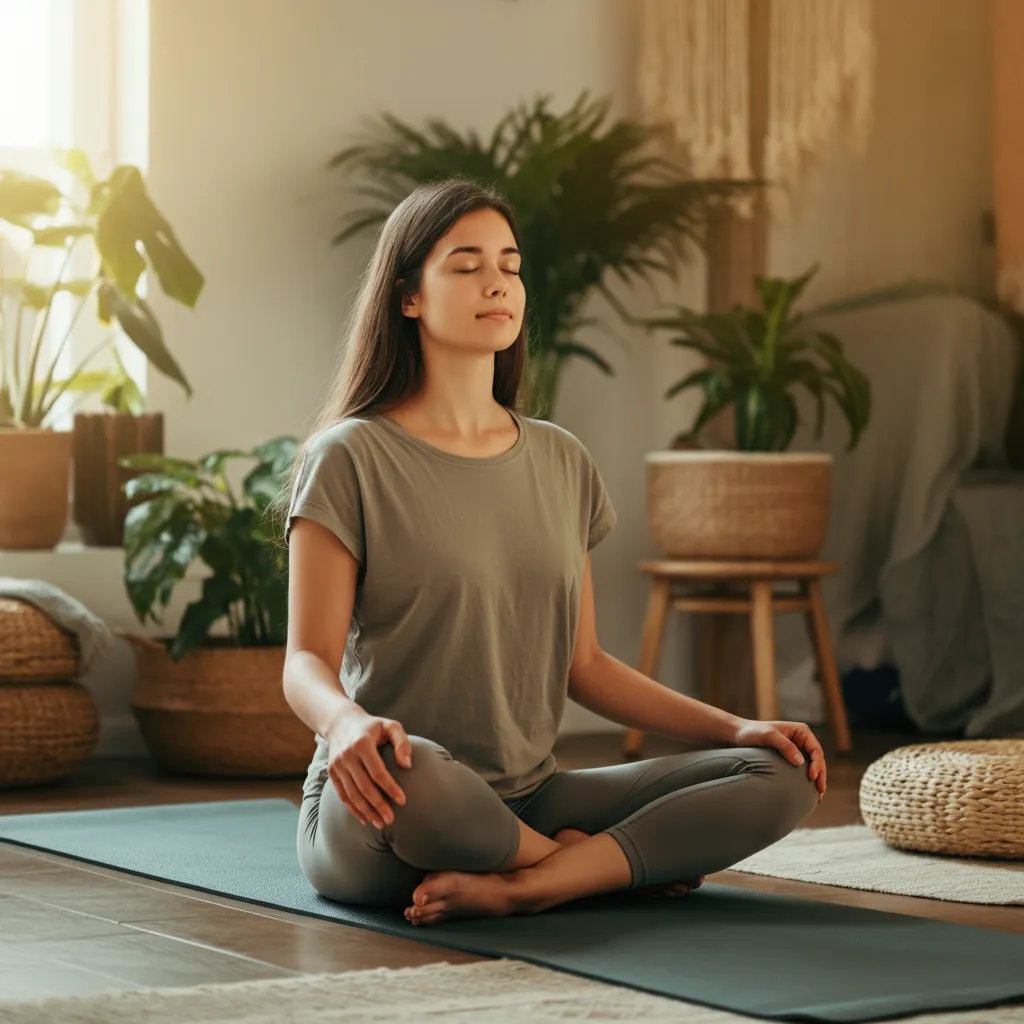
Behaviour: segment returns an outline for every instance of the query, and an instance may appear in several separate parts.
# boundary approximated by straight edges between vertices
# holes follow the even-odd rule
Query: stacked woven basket
[[[100,719],[90,692],[76,680],[79,674],[79,651],[76,639],[56,626],[44,613],[28,603],[0,597],[0,788],[26,787],[52,782],[67,776],[94,752],[99,739]]]

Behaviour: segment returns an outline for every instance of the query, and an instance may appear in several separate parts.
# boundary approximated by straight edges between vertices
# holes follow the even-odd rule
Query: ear
[[[419,298],[417,293],[411,296],[403,296],[401,300],[401,311],[403,315],[412,318],[419,318]],[[399,279],[396,283],[397,287],[401,285],[404,279]]]

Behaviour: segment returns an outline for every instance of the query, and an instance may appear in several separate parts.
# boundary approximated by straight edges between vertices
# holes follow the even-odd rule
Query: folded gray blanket
[[[36,607],[60,628],[74,635],[78,642],[80,654],[79,674],[84,675],[90,670],[96,660],[110,649],[116,638],[106,623],[81,602],[54,585],[41,579],[0,576],[0,596],[21,600]]]

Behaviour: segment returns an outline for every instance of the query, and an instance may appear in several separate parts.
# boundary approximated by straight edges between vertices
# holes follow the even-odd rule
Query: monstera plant
[[[122,337],[135,346],[154,367],[191,393],[190,384],[166,345],[160,326],[139,285],[147,270],[166,295],[193,308],[205,282],[148,194],[139,168],[119,165],[104,180],[97,180],[85,152],[72,149],[55,154],[63,168],[53,175],[62,182],[0,167],[0,547],[48,548],[58,543],[66,525],[73,440],[76,460],[88,462],[76,484],[91,483],[87,478],[109,460],[85,458],[76,432],[54,429],[54,419],[65,411],[59,401],[96,394],[106,408],[125,414],[141,413],[141,393],[115,349],[115,365],[110,369],[90,366],[95,357]],[[64,375],[58,372],[88,308],[100,325],[103,339]],[[76,520],[84,491],[76,486]]]
[[[501,117],[486,139],[471,131],[461,132],[438,118],[416,126],[384,113],[362,139],[334,155],[328,166],[352,175],[351,191],[368,202],[351,212],[334,242],[338,245],[363,232],[377,228],[418,184],[444,177],[468,177],[509,197],[518,215],[522,238],[522,275],[528,300],[529,350],[523,392],[530,416],[546,417],[553,409],[563,364],[572,357],[585,358],[609,376],[615,371],[604,357],[579,339],[581,329],[602,324],[582,313],[585,301],[595,292],[602,293],[617,311],[629,317],[607,285],[612,277],[629,284],[663,274],[674,276],[690,250],[702,248],[707,215],[714,201],[753,187],[754,183],[725,180],[694,180],[660,154],[666,128],[625,119],[606,124],[611,100],[583,93],[566,112],[551,112],[549,96],[519,105]]]

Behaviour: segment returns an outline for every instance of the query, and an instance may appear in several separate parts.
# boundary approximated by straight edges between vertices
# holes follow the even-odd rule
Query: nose
[[[500,269],[493,269],[491,275],[487,281],[486,290],[487,295],[502,295],[507,291],[508,283],[504,275]]]

